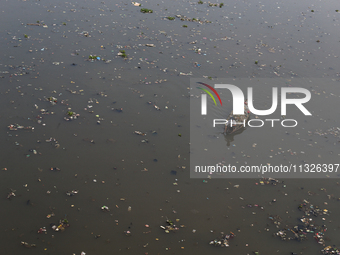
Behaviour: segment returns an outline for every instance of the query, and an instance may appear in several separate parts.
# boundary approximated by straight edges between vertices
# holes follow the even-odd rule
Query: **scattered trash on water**
[[[27,127],[17,124],[12,124],[8,126],[9,130],[13,131],[22,130],[34,130],[34,127],[30,126],[25,126]]]
[[[77,194],[78,194],[78,190],[73,190],[71,191],[67,191],[66,194],[68,196],[73,196]]]
[[[12,190],[8,193],[7,198],[7,199],[11,199],[11,198],[16,196],[15,192],[17,191],[15,190],[9,189]]]
[[[110,210],[108,206],[102,206],[101,209],[103,211],[109,212]]]
[[[166,233],[170,233],[170,231],[174,232],[180,229],[173,223],[173,221],[168,219],[166,222],[168,224],[164,226],[162,225],[159,227],[162,228],[165,232]]]
[[[47,234],[47,232],[46,227],[44,227],[40,228],[37,232],[38,232],[38,234],[44,233]]]
[[[50,218],[56,215],[53,213],[49,214],[45,217],[49,219]]]
[[[147,134],[140,131],[134,131],[134,133],[138,135],[144,136]]]
[[[22,241],[21,240],[21,245],[22,245],[27,248],[31,248],[36,247],[36,244],[30,244],[26,242]]]
[[[340,250],[334,246],[332,247],[333,246],[328,246],[323,249],[321,251],[323,255],[340,255]]]
[[[302,241],[307,240],[307,234],[313,234],[313,238],[317,241],[318,244],[325,245],[325,240],[324,236],[327,229],[326,225],[317,225],[312,217],[316,217],[322,215],[328,215],[329,211],[325,209],[323,210],[318,207],[311,204],[306,200],[304,200],[303,203],[298,206],[299,211],[303,211],[305,215],[301,218],[299,220],[302,224],[295,225],[290,227],[286,225],[286,227],[278,231],[273,235],[280,237],[283,241],[295,240]],[[270,216],[269,218],[279,229],[281,224],[282,220],[280,216],[276,215],[274,216]]]
[[[98,10],[92,6],[89,10],[86,6],[77,5],[79,9],[72,9],[75,5],[67,3],[68,9],[63,12],[67,18],[42,21],[29,21],[33,23],[21,23],[22,26],[16,35],[12,35],[15,31],[7,30],[7,34],[12,36],[4,37],[7,41],[9,53],[4,56],[9,63],[1,65],[0,77],[4,80],[9,79],[8,83],[4,81],[4,89],[1,93],[14,107],[17,112],[13,111],[8,116],[4,115],[3,118],[8,118],[12,124],[8,126],[8,136],[14,138],[9,146],[8,154],[19,150],[22,157],[26,157],[26,162],[40,164],[31,168],[26,170],[17,186],[19,190],[16,196],[16,190],[4,191],[3,195],[12,201],[5,200],[7,205],[22,204],[28,212],[36,207],[39,211],[45,203],[40,203],[35,207],[35,199],[23,193],[35,186],[30,181],[29,174],[31,170],[36,186],[36,190],[40,189],[42,195],[53,204],[59,192],[54,185],[60,186],[58,182],[51,186],[47,177],[49,175],[52,181],[60,181],[68,183],[68,178],[77,177],[88,186],[95,185],[97,190],[100,186],[105,188],[103,193],[97,193],[91,197],[95,209],[103,218],[109,215],[98,211],[110,212],[109,206],[99,206],[96,201],[102,201],[97,195],[103,195],[105,200],[112,208],[112,194],[117,201],[120,196],[127,196],[119,199],[121,205],[125,200],[134,205],[134,212],[126,215],[126,211],[131,212],[131,206],[126,207],[127,203],[119,206],[113,204],[115,210],[119,211],[116,216],[132,217],[140,213],[140,204],[136,203],[132,195],[134,191],[128,186],[123,187],[127,179],[119,173],[129,175],[128,171],[133,171],[135,178],[142,178],[138,181],[147,187],[146,194],[153,198],[152,189],[148,189],[148,178],[154,181],[156,171],[152,168],[157,166],[165,178],[160,180],[161,185],[168,185],[172,194],[165,197],[168,207],[176,206],[174,197],[179,198],[190,195],[190,186],[203,185],[206,190],[213,182],[211,175],[205,176],[206,180],[200,181],[184,179],[179,180],[174,178],[185,176],[187,172],[183,162],[188,159],[187,149],[183,143],[187,137],[183,128],[176,123],[187,116],[178,111],[177,115],[172,115],[178,109],[185,109],[185,101],[190,97],[182,83],[190,78],[198,75],[211,81],[217,81],[217,74],[226,74],[231,77],[236,76],[239,69],[255,78],[262,75],[279,76],[290,79],[296,77],[298,70],[294,72],[288,69],[297,65],[290,65],[279,59],[274,60],[275,56],[285,53],[284,59],[293,52],[300,66],[308,62],[308,57],[304,50],[300,51],[292,42],[287,46],[283,40],[278,40],[270,46],[264,43],[270,43],[270,37],[262,38],[252,41],[251,35],[242,35],[242,23],[237,24],[238,31],[236,29],[236,20],[241,19],[245,22],[244,12],[235,8],[239,6],[231,6],[237,10],[231,11],[229,7],[224,9],[223,15],[230,16],[215,15],[219,8],[209,8],[205,14],[206,7],[223,7],[224,3],[206,3],[193,12],[186,6],[177,10],[172,9],[168,10],[162,7],[155,7],[155,14],[152,9],[142,8],[133,8],[143,6],[138,1],[131,4],[118,3],[108,6],[102,1]],[[323,255],[334,254],[340,254],[339,250],[333,246],[326,246],[327,239],[326,234],[327,226],[322,224],[316,224],[315,216],[322,222],[326,222],[331,211],[313,205],[305,199],[298,208],[302,216],[298,218],[298,223],[288,226],[280,216],[267,214],[278,232],[272,233],[283,240],[297,240],[302,241],[313,235],[314,240],[325,247],[321,251]],[[319,129],[305,130],[307,139],[294,132],[286,132],[284,138],[295,135],[298,141],[306,141],[310,138],[309,147],[317,146],[319,141],[313,139],[318,138],[322,139],[328,136],[334,140],[334,144],[338,145],[340,134],[340,128],[335,124],[330,124],[327,116],[321,121],[326,123]],[[268,186],[270,195],[266,201],[272,208],[286,203],[286,199],[281,198],[289,192],[289,186],[286,194],[282,189],[287,187],[284,182],[273,178],[262,178],[256,180],[257,189],[266,189],[262,186]],[[254,201],[250,202],[250,197],[241,190],[247,186],[242,182],[234,185],[231,180],[225,192],[230,193],[230,197],[236,204],[243,200],[241,208],[250,208],[253,215],[261,213],[264,207]],[[295,161],[287,157],[301,155],[300,161],[304,161],[310,152],[306,149],[297,149],[295,153],[293,149],[283,148],[270,148],[271,151],[262,154],[270,157],[283,155],[286,161]],[[124,131],[131,136],[126,138],[138,141],[137,150],[141,147],[144,151],[140,154],[133,150],[129,151],[132,158],[125,157],[125,163],[118,151],[125,151],[122,141]],[[169,158],[168,162],[159,149],[165,144],[157,144],[157,139],[162,140],[168,133],[170,138],[182,143],[175,145],[172,155],[165,155]],[[251,157],[246,152],[248,146],[250,151],[262,150],[263,144],[259,139],[255,140],[250,139],[243,150],[243,144],[234,143],[229,149],[242,148],[240,155],[245,158]],[[80,195],[78,189],[70,190],[68,188],[59,193],[61,200],[76,203],[77,199],[82,199],[83,190],[86,196],[87,191],[84,187]],[[226,22],[216,23],[222,28],[227,28],[228,36],[223,35],[218,37],[210,28],[217,27],[216,25],[210,26],[211,21],[204,19],[209,12],[209,17],[215,17],[222,17]],[[209,244],[220,247],[229,247],[229,241],[235,236],[231,231],[227,236],[223,232],[220,237],[213,240]],[[165,225],[159,227],[167,233],[178,231],[183,225],[178,226],[179,218],[174,222],[168,219]],[[2,167],[5,182],[9,179],[6,175],[12,174],[15,178],[19,170],[10,163],[3,162],[8,168]],[[55,137],[47,137],[54,134],[58,135],[59,140],[64,142],[70,139],[70,150],[66,153],[62,150],[47,151],[51,148],[59,148],[60,144]],[[125,84],[134,94],[133,100],[141,100],[141,105],[131,105],[123,91]],[[55,231],[62,231],[69,227],[69,221],[64,218],[57,224],[51,223],[51,228]],[[201,197],[202,206],[212,205],[215,195],[210,194],[208,189],[206,194]],[[30,229],[32,233],[46,234],[47,230],[42,222]],[[142,234],[150,233],[153,225],[157,223],[146,220],[138,225],[149,229]],[[193,236],[199,240],[203,231],[190,224],[188,233],[200,233]],[[150,27],[145,21],[155,23],[167,23],[163,31]],[[84,154],[73,154],[78,143],[81,143],[80,147],[87,147],[89,151]],[[165,122],[166,126],[161,125],[163,120],[175,121],[177,127],[182,128],[177,131],[171,130],[172,126]],[[112,162],[108,160],[112,165],[106,166],[105,161],[100,158],[106,154],[112,154]],[[151,119],[160,120],[160,126],[148,122],[146,112],[151,112]],[[238,164],[242,164],[238,159],[237,149],[231,153],[230,159]],[[50,219],[56,215],[52,211],[58,212],[62,209],[57,201],[58,208],[50,211],[45,218]],[[92,163],[98,161],[98,165],[91,169],[83,159],[88,156]],[[122,187],[129,191],[125,193],[120,190],[110,191],[110,185]],[[255,46],[254,55],[245,60],[243,52],[251,53],[252,45]],[[151,249],[152,241],[145,240],[141,243],[144,248]],[[52,14],[61,10],[57,4],[47,11]],[[102,23],[105,16],[111,15],[115,15],[116,19],[110,19],[106,24]],[[325,35],[322,40],[316,40],[318,47],[322,46],[327,39]],[[16,55],[11,52],[12,46],[16,49],[25,49]],[[93,170],[104,175],[94,177],[88,172]],[[340,198],[336,199],[333,194],[326,194],[329,200],[339,201]],[[90,134],[83,133],[87,125],[92,125]],[[46,167],[46,163],[53,165],[60,161],[60,167]],[[28,248],[37,246],[21,241],[22,245]],[[38,143],[34,145],[25,145],[31,138]],[[74,212],[73,205],[66,203],[65,208]],[[115,219],[114,224],[118,225],[126,219]],[[320,65],[316,62],[312,64],[313,59],[309,59],[310,67]],[[89,11],[91,19],[79,13]],[[239,45],[240,50],[233,51],[232,44]],[[339,73],[334,69],[333,79],[338,79]],[[26,101],[21,99],[28,95],[34,101]],[[43,85],[34,80],[43,76]],[[19,140],[25,133],[30,137],[26,140]],[[131,236],[131,226],[123,234]],[[171,250],[174,242],[170,241],[166,250]],[[32,66],[24,65],[28,56]],[[46,173],[42,168],[53,171],[59,174]],[[227,206],[226,211],[233,211],[234,205]],[[185,14],[192,17],[177,14],[181,10],[185,10]],[[34,82],[29,82],[21,78],[24,75]],[[313,90],[316,97],[324,92]],[[272,185],[281,190],[274,194]],[[132,119],[135,125],[133,129],[128,125]],[[190,5],[203,4],[203,1],[189,3]],[[71,39],[69,46],[65,41],[68,35]],[[114,33],[116,40],[107,40]],[[137,165],[132,167],[124,164],[128,162]],[[203,245],[209,245],[206,241],[211,239],[204,238]],[[219,196],[218,192],[224,188],[212,190]],[[153,215],[152,208],[148,208],[148,214]],[[109,135],[105,130],[106,126],[110,126]],[[171,99],[175,95],[182,98],[176,100]],[[306,52],[315,52],[315,50],[306,48]],[[134,81],[132,75],[137,73],[138,77]],[[317,67],[327,75],[326,69]],[[261,28],[265,23],[254,24]],[[27,82],[27,88],[31,87],[34,91],[25,90]],[[137,231],[133,230],[134,235],[139,239]],[[81,20],[76,20],[76,15],[81,15]],[[31,123],[38,123],[35,130]],[[172,214],[177,214],[177,210],[171,209]],[[271,29],[274,27],[265,25],[265,29]],[[183,166],[177,165],[176,161],[181,161]],[[58,247],[56,243],[51,243],[52,247]],[[180,245],[176,249],[184,249],[184,246]],[[258,250],[252,252],[256,255],[260,254]],[[117,100],[119,107],[113,107]],[[48,124],[51,129],[42,128]],[[143,136],[133,138],[132,134]],[[236,72],[227,74],[229,69]],[[313,195],[313,191],[308,191],[309,196]],[[179,33],[176,26],[181,30],[184,34]],[[282,144],[287,144],[286,140],[282,139]],[[54,35],[63,39],[60,42]],[[229,106],[230,102],[226,101],[224,105]],[[65,124],[63,120],[68,121],[74,122]],[[136,128],[146,131],[145,132],[134,130]],[[110,66],[102,64],[113,62]],[[82,98],[85,94],[90,100]],[[111,96],[116,98],[105,101]],[[91,232],[96,239],[101,235],[95,235]],[[41,68],[44,62],[47,68]],[[327,96],[338,96],[334,94],[327,94]],[[47,154],[51,158],[42,158]],[[81,174],[83,168],[89,168]],[[83,250],[80,255],[87,255]],[[42,212],[43,221],[46,214]],[[134,23],[133,17],[137,17],[136,22]],[[266,59],[266,55],[270,54],[270,58]],[[161,84],[169,80],[169,84]],[[27,105],[27,113],[23,108]],[[180,211],[177,207],[179,215],[183,215]],[[226,50],[221,49],[227,44]],[[40,141],[46,141],[50,146]],[[105,173],[105,167],[110,170]],[[67,196],[72,198],[65,198],[65,190]],[[198,210],[192,212],[198,215]],[[256,226],[255,221],[250,226]],[[151,124],[146,128],[145,123]],[[258,51],[262,47],[263,53]],[[12,95],[13,91],[19,95]],[[100,100],[100,107],[96,107]],[[5,158],[8,151],[4,151]],[[52,122],[47,121],[54,117]],[[23,131],[36,131],[34,133]],[[168,174],[177,176],[173,178]],[[122,234],[124,228],[118,233]],[[284,25],[279,27],[284,30]],[[251,66],[247,71],[246,66]],[[314,118],[319,113],[315,112]],[[280,117],[285,120],[285,115]],[[79,175],[74,172],[79,170]],[[101,178],[108,177],[105,181]],[[82,213],[87,210],[82,208]],[[295,20],[305,19],[301,17]],[[54,80],[56,73],[58,78]],[[63,155],[70,157],[65,159]],[[261,9],[265,10],[264,4]],[[326,151],[327,147],[321,148]],[[28,164],[27,169],[32,166]],[[35,8],[40,8],[38,4]],[[301,38],[300,43],[304,43]],[[52,44],[42,46],[47,43]],[[60,54],[63,50],[65,54]],[[63,59],[68,54],[68,58]],[[22,116],[24,112],[27,116]],[[165,147],[169,147],[167,142]],[[98,149],[103,151],[93,151]],[[36,172],[37,167],[40,172]],[[176,189],[181,186],[181,190]],[[252,185],[251,189],[256,189]],[[228,214],[223,216],[228,218]],[[121,19],[126,21],[117,21]],[[149,140],[144,138],[148,136]],[[334,148],[334,157],[336,153]],[[17,61],[17,65],[13,64]],[[83,104],[80,108],[79,104]],[[106,185],[98,185],[101,183]]]
[[[222,231],[221,236],[221,238],[217,238],[209,242],[209,244],[219,247],[229,247],[229,240],[235,237],[235,234],[231,232],[229,233],[231,234],[227,234],[225,235]]]
[[[63,231],[70,226],[70,225],[67,219],[61,219],[58,224],[51,223],[50,225],[52,229],[53,230],[57,232],[59,231]]]

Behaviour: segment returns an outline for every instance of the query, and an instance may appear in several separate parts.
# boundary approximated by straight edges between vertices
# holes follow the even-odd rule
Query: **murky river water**
[[[222,78],[247,79],[272,79],[274,84],[257,83],[254,93],[257,108],[266,109],[271,103],[270,88],[274,86],[303,87],[311,91],[312,97],[307,106],[313,116],[303,116],[297,109],[289,108],[291,118],[299,119],[299,126],[290,129],[265,127],[261,129],[248,128],[236,136],[225,136],[215,129],[203,126],[200,132],[206,134],[207,149],[213,142],[223,153],[216,158],[207,152],[207,159],[242,164],[339,163],[339,46],[339,7],[337,1],[229,1],[220,7],[194,1],[141,1],[141,7],[122,1],[2,1],[1,2],[0,31],[1,49],[0,72],[0,115],[2,135],[0,139],[0,178],[1,254],[79,254],[83,251],[87,254],[249,254],[257,251],[261,254],[320,254],[322,247],[309,232],[305,241],[284,241],[272,235],[280,229],[268,217],[280,214],[282,229],[298,225],[303,213],[297,209],[304,199],[331,213],[313,218],[317,225],[326,225],[325,245],[339,245],[339,187],[337,178],[280,178],[277,185],[259,185],[261,176],[239,179],[190,179],[190,132],[198,132],[190,129],[190,78],[199,78],[212,85]],[[208,242],[230,231],[236,234],[228,248],[215,247]],[[49,225],[66,217],[71,225],[62,232],[54,232]],[[225,99],[223,108],[214,108],[209,100],[209,109],[217,114],[228,114],[232,109],[232,102]],[[178,231],[167,234],[160,226],[165,226],[168,218],[180,226]],[[65,195],[70,190],[80,190],[74,197]],[[10,124],[28,129],[9,130]],[[153,13],[141,13],[141,8],[153,9]],[[24,247],[20,243],[36,244],[35,248]],[[16,196],[5,199],[12,189]],[[46,233],[37,234],[41,227],[46,227]],[[109,207],[109,212],[100,211],[104,205]]]

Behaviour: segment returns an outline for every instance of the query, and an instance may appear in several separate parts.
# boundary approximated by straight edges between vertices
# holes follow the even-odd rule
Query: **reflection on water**
[[[229,147],[230,146],[233,141],[234,143],[234,137],[240,135],[244,132],[246,132],[247,127],[240,129],[231,134],[222,133],[224,134],[225,141],[227,142],[227,146]]]

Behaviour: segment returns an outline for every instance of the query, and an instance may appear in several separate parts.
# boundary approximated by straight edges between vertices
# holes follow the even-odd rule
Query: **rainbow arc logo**
[[[206,115],[207,113],[207,106],[206,108],[207,102],[207,96],[206,94],[202,94],[201,97],[202,106],[201,113],[202,115]],[[221,105],[222,107],[222,102],[220,97],[215,89],[211,86],[205,83],[201,82],[196,82],[198,83],[205,86],[211,90],[217,97],[218,98]],[[216,101],[213,95],[209,90],[199,87],[197,87],[197,88],[202,90],[208,94],[213,100],[215,104],[216,107],[217,105]]]

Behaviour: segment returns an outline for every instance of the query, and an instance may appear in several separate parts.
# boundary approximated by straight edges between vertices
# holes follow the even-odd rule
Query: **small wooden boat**
[[[232,110],[227,119],[228,122],[225,125],[225,133],[228,134],[232,134],[244,128],[245,128],[246,124],[250,117],[250,112],[248,106],[247,101],[245,101],[244,106],[244,115],[234,115]]]

